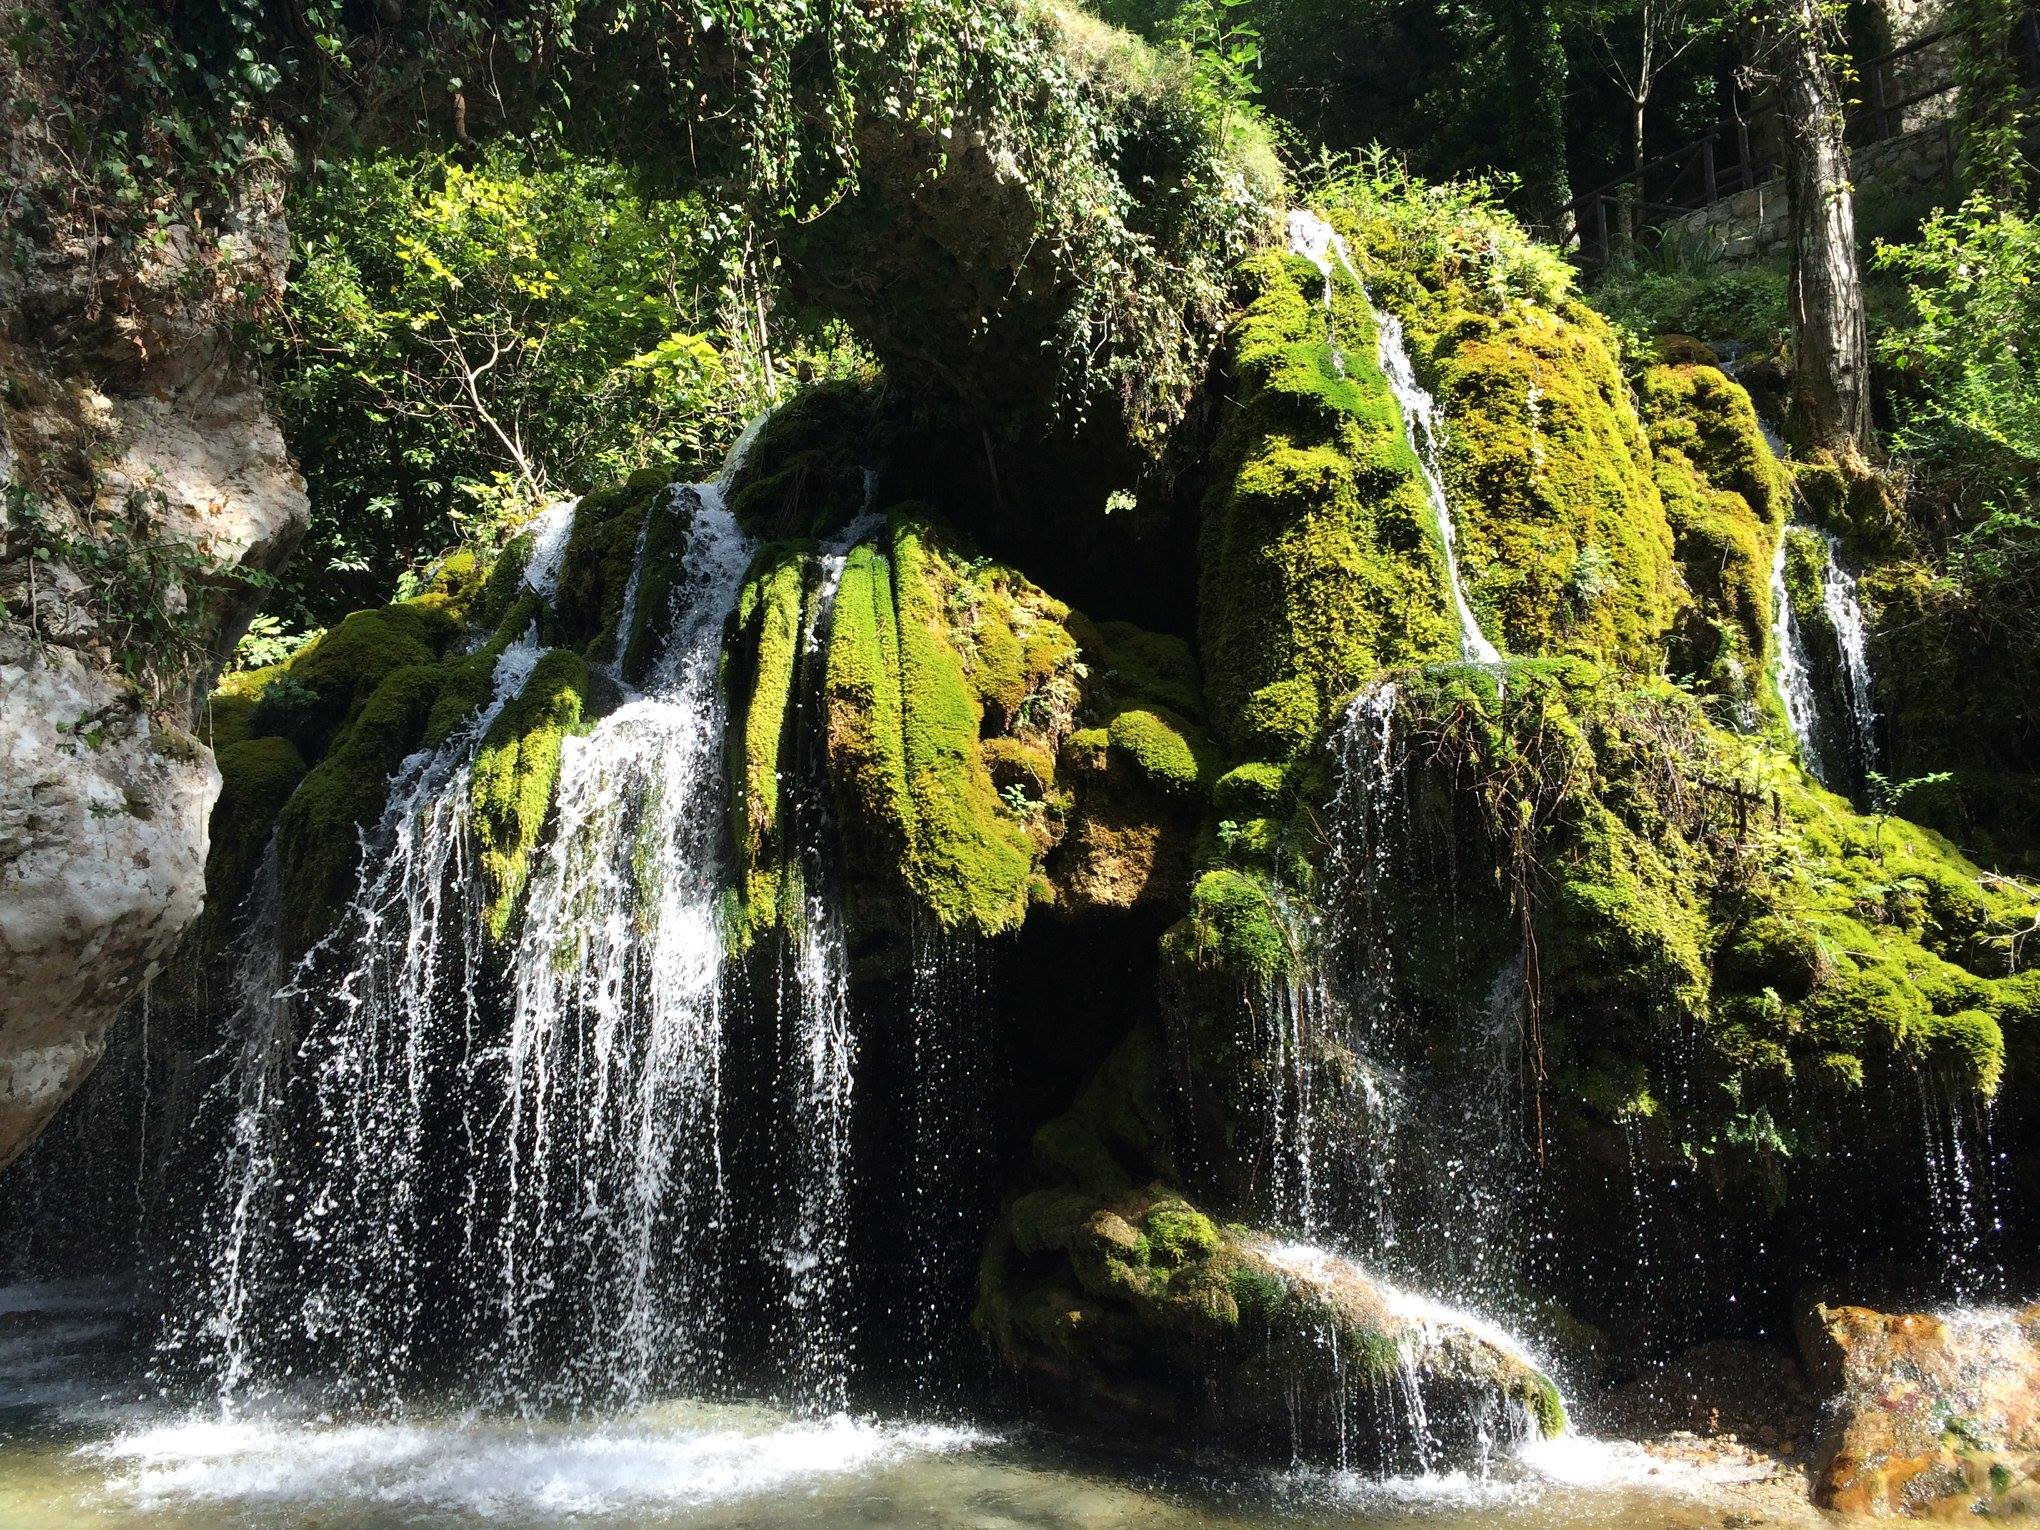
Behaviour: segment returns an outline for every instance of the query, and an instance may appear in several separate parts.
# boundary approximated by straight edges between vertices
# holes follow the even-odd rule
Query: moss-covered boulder
[[[553,615],[553,641],[579,649],[589,660],[611,666],[626,681],[638,680],[665,632],[673,581],[679,573],[692,506],[666,468],[636,471],[621,483],[589,494],[579,500],[561,561]]]
[[[1460,531],[1460,561],[1476,616],[1505,651],[1526,654],[1576,653],[1630,671],[1657,671],[1678,602],[1672,537],[1652,468],[1651,454],[1608,335],[1598,319],[1572,304],[1559,311],[1516,302],[1497,312],[1452,310],[1425,339],[1445,429],[1444,474]]]
[[[1235,758],[1284,761],[1310,748],[1340,700],[1383,666],[1457,656],[1440,537],[1396,401],[1377,363],[1377,329],[1364,292],[1339,268],[1328,280],[1306,259],[1267,252],[1248,261],[1244,273],[1252,294],[1227,338],[1232,391],[1212,456],[1200,545],[1199,627],[1212,721]]]
[[[826,657],[820,681],[829,775],[850,860],[852,922],[902,932],[923,915],[942,927],[995,935],[1018,927],[1032,905],[1054,905],[1071,914],[1181,897],[1192,839],[1217,758],[1203,721],[1195,664],[1182,641],[1117,623],[1093,624],[1028,580],[904,507],[848,554],[826,620]],[[773,781],[795,678],[792,638],[803,625],[810,555],[762,555],[740,614],[744,788],[739,834],[762,863],[775,820]]]
[[[1765,442],[1755,410],[1743,388],[1712,365],[1690,363],[1649,367],[1641,379],[1640,398],[1653,449],[1656,480],[1674,538],[1678,570],[1695,607],[1671,653],[1673,671],[1729,704],[1728,716],[1780,724],[1779,703],[1765,679],[1772,661],[1771,559],[1790,513],[1791,493],[1789,475]]]
[[[544,824],[559,776],[565,742],[582,724],[589,680],[587,665],[577,653],[555,649],[538,658],[520,692],[504,706],[480,741],[470,776],[471,819],[478,849],[478,869],[484,885],[484,916],[489,935],[500,940],[507,932],[529,874],[529,859]]]
[[[765,540],[820,538],[839,531],[868,506],[877,465],[883,456],[885,430],[880,418],[881,384],[873,377],[825,382],[807,388],[765,418],[745,450],[728,490],[731,509],[748,533]]]
[[[1121,1430],[1209,1437],[1235,1453],[1277,1455],[1337,1447],[1359,1460],[1384,1461],[1403,1440],[1408,1422],[1386,1403],[1392,1377],[1422,1389],[1436,1434],[1454,1449],[1474,1454],[1479,1420],[1500,1401],[1525,1433],[1557,1432],[1565,1423],[1557,1392],[1528,1357],[1413,1301],[1345,1258],[1218,1222],[1154,1176],[1173,1167],[1154,1038],[1145,1029],[1134,1032],[1067,1113],[1035,1136],[1033,1187],[1010,1202],[990,1237],[981,1266],[976,1321],[1009,1369],[1050,1383],[1093,1421]]]

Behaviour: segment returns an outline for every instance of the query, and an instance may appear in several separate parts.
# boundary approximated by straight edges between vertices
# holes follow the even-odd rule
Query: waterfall
[[[1822,532],[1827,551],[1822,587],[1823,606],[1836,637],[1841,660],[1840,682],[1853,733],[1859,766],[1866,774],[1878,764],[1876,733],[1878,715],[1874,703],[1867,652],[1867,623],[1857,596],[1857,581],[1842,565],[1838,541],[1832,533]]]
[[[1798,497],[1795,490],[1794,513],[1780,534],[1774,553],[1770,583],[1778,688],[1791,732],[1809,772],[1831,790],[1846,790],[1853,778],[1864,778],[1878,766],[1877,713],[1868,656],[1868,625],[1857,595],[1857,580],[1843,566],[1838,538],[1826,529],[1808,527],[1797,513]],[[1785,573],[1791,532],[1796,529],[1817,530],[1823,542],[1822,607],[1836,642],[1838,696],[1848,720],[1845,731],[1822,716],[1821,700],[1807,645],[1789,598]],[[1769,424],[1759,420],[1760,432],[1775,461],[1783,462],[1783,442]],[[1852,757],[1841,762],[1831,758],[1827,739],[1845,745]]]
[[[1786,574],[1790,525],[1781,530],[1774,554],[1770,582],[1773,607],[1773,638],[1776,657],[1778,690],[1793,737],[1810,772],[1827,785],[1831,776],[1819,750],[1818,713],[1813,677],[1787,587]]]
[[[1499,665],[1502,657],[1483,632],[1469,602],[1458,560],[1456,525],[1438,463],[1439,413],[1435,399],[1416,379],[1400,318],[1376,306],[1373,311],[1378,333],[1377,360],[1400,409],[1440,534],[1452,604],[1460,631],[1461,656],[1465,662]],[[1367,299],[1367,290],[1353,265],[1343,238],[1321,217],[1304,209],[1290,212],[1287,224],[1290,249],[1312,261],[1324,277],[1323,303],[1330,326],[1333,268],[1335,260]],[[1530,401],[1534,433],[1537,403],[1534,393]],[[1334,361],[1343,372],[1343,362],[1334,343]]]
[[[1482,1462],[1518,1446],[1536,1431],[1513,1403],[1426,1390],[1441,1348],[1470,1333],[1534,1367],[1521,1343],[1487,1316],[1518,1306],[1522,1237],[1514,1214],[1523,1186],[1522,1050],[1528,986],[1524,954],[1515,949],[1448,1028],[1413,1008],[1405,989],[1404,954],[1422,935],[1400,893],[1427,880],[1410,804],[1410,751],[1398,718],[1401,690],[1387,680],[1366,688],[1349,704],[1332,742],[1333,791],[1323,815],[1325,841],[1314,908],[1278,888],[1273,908],[1297,956],[1297,972],[1276,982],[1249,1007],[1248,1021],[1265,1083],[1257,1110],[1257,1177],[1269,1222],[1298,1236],[1262,1249],[1283,1270],[1322,1284],[1339,1268],[1361,1268],[1407,1329],[1387,1388],[1361,1394],[1328,1328],[1325,1377],[1297,1378],[1293,1402],[1345,1439],[1360,1413],[1397,1421],[1389,1465],[1427,1473],[1463,1444]]]
[[[707,1258],[726,1212],[719,1126],[723,1025],[719,852],[724,793],[724,703],[717,673],[722,637],[753,549],[713,484],[677,490],[692,503],[689,543],[673,596],[679,616],[642,692],[565,746],[556,796],[556,828],[535,873],[511,970],[508,1036],[491,1063],[501,1074],[498,1140],[480,1151],[503,1175],[494,1242],[495,1373],[519,1392],[547,1390],[539,1332],[565,1324],[572,1336],[558,1383],[571,1395],[605,1391],[635,1401],[675,1371],[706,1380],[719,1374],[722,1317]]]
[[[785,1168],[769,1228],[739,1202],[727,1158],[734,984],[723,936],[727,768],[721,649],[755,550],[726,504],[722,481],[674,488],[664,510],[688,526],[669,630],[638,690],[611,674],[624,699],[585,735],[564,740],[547,837],[534,854],[521,923],[506,949],[488,944],[473,860],[469,786],[478,745],[542,656],[534,629],[496,662],[490,700],[440,744],[402,762],[379,823],[363,832],[360,881],[336,928],[288,975],[276,968],[273,862],[243,924],[226,1169],[201,1233],[211,1264],[199,1310],[170,1325],[165,1360],[194,1348],[228,1403],[297,1376],[331,1378],[341,1399],[400,1409],[411,1383],[426,1376],[466,1378],[478,1400],[522,1408],[634,1405],[677,1388],[727,1390],[737,1322],[763,1305],[772,1333],[771,1366],[801,1406],[831,1412],[847,1403],[851,1097],[856,1048],[817,718],[804,720],[789,792],[804,903],[779,965],[780,1064],[757,1113]],[[524,583],[544,597],[556,587],[574,510],[556,505],[537,518]],[[826,548],[802,654],[816,667],[845,554],[875,522],[867,515]],[[780,1273],[766,1293],[741,1281],[750,1259]]]
[[[1943,1268],[1952,1279],[1954,1296],[1967,1303],[1982,1300],[2004,1284],[2005,1267],[1999,1252],[2002,1222],[1995,1209],[1994,1181],[1999,1162],[1991,1131],[1990,1105],[1974,1106],[1962,1084],[1921,1071],[1916,1075],[1921,1108],[1927,1197],[1942,1255]]]
[[[994,1182],[993,1137],[1003,1076],[989,951],[976,935],[947,931],[925,918],[913,931],[903,1038],[909,1084],[904,1196],[906,1247],[901,1276],[901,1328],[910,1348],[913,1393],[923,1404],[955,1401],[971,1345],[956,1318],[969,1302],[990,1203],[985,1188]]]
[[[1498,665],[1502,657],[1483,632],[1469,602],[1458,561],[1455,523],[1437,461],[1439,418],[1435,398],[1418,384],[1406,346],[1402,322],[1396,315],[1377,309],[1379,364],[1399,404],[1439,528],[1454,609],[1460,629],[1462,659],[1471,663]]]

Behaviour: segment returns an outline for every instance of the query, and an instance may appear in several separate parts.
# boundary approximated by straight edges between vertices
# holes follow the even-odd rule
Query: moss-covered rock
[[[484,884],[484,916],[489,935],[500,940],[506,935],[528,876],[530,856],[549,811],[566,739],[582,725],[589,676],[585,660],[569,650],[552,650],[538,660],[518,695],[504,706],[481,739],[470,777],[471,816],[478,849],[478,868]]]
[[[874,379],[848,379],[819,383],[805,388],[763,421],[730,485],[729,502],[738,520],[753,536],[768,540],[822,538],[840,530],[868,505],[871,481],[884,451],[879,411],[881,385]]]
[[[627,680],[639,672],[656,642],[679,563],[678,545],[684,531],[669,469],[646,469],[632,474],[622,483],[584,496],[578,503],[562,557],[554,608],[556,641],[576,648],[592,661],[615,665]],[[640,567],[640,548],[645,576],[634,591],[632,573]],[[619,630],[627,615],[629,631]]]
[[[1678,597],[1671,532],[1652,468],[1651,454],[1607,333],[1598,319],[1574,307],[1562,312],[1516,303],[1497,313],[1450,311],[1426,337],[1437,397],[1446,424],[1443,469],[1460,532],[1459,558],[1476,616],[1505,651],[1526,654],[1576,653],[1627,670],[1653,674],[1660,668]]]
[[[1342,271],[1333,277],[1329,313],[1322,300],[1326,280],[1308,261],[1270,253],[1247,262],[1252,295],[1227,338],[1233,395],[1213,455],[1201,535],[1199,625],[1212,721],[1235,758],[1286,761],[1314,744],[1336,704],[1384,665],[1457,656],[1439,535],[1396,401],[1376,363],[1377,331],[1364,294]]]
[[[1746,391],[1710,364],[1652,366],[1644,374],[1639,395],[1654,451],[1656,479],[1674,537],[1679,571],[1698,611],[1685,641],[1674,644],[1673,669],[1731,704],[1739,720],[1768,718],[1775,726],[1781,721],[1773,691],[1763,683],[1772,661],[1771,561],[1791,507],[1787,472],[1769,449]]]
[[[1529,1429],[1556,1432],[1565,1421],[1555,1388],[1521,1356],[1447,1323],[1420,1321],[1402,1296],[1337,1255],[1279,1244],[1244,1227],[1223,1225],[1155,1177],[1170,1170],[1172,1151],[1154,1037],[1137,1028],[1065,1114],[1036,1135],[1033,1186],[1008,1204],[981,1259],[976,1321],[1010,1369],[1051,1380],[1097,1422],[1138,1431],[1203,1434],[1242,1454],[1316,1448],[1337,1442],[1357,1456],[1385,1454],[1404,1427],[1378,1402],[1388,1378],[1403,1367],[1420,1375],[1441,1431],[1457,1448],[1475,1449],[1475,1410],[1499,1398],[1513,1403]]]
[[[294,744],[282,737],[267,736],[216,746],[215,756],[221,775],[221,793],[214,806],[206,871],[207,906],[198,935],[203,951],[216,956],[229,941],[233,919],[247,893],[282,808],[304,778],[307,767]]]
[[[731,698],[729,742],[733,840],[738,861],[740,915],[731,931],[741,945],[792,914],[785,900],[795,885],[788,879],[789,848],[783,810],[785,757],[798,717],[797,674],[801,668],[816,589],[813,544],[781,542],[766,545],[755,555],[739,599],[733,640],[724,657],[724,683]]]

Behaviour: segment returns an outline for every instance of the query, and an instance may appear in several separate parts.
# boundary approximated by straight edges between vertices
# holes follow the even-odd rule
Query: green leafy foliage
[[[1881,341],[1880,358],[1900,374],[1894,393],[1894,446],[1915,462],[1932,490],[1949,498],[1966,521],[1991,510],[2015,510],[2027,503],[2040,473],[2040,261],[2040,217],[1974,199],[1929,219],[1913,244],[1880,246],[1877,264],[1905,279],[1910,314]]]
[[[318,623],[387,592],[400,572],[462,537],[489,546],[548,495],[659,463],[701,471],[766,399],[766,384],[719,326],[726,280],[697,201],[648,199],[618,166],[600,159],[531,155],[500,145],[470,164],[445,156],[376,155],[332,167],[293,209],[300,248],[287,309],[275,334],[277,385],[288,436],[307,473],[315,520],[288,589],[293,614]],[[811,367],[831,364],[790,340],[788,348]]]

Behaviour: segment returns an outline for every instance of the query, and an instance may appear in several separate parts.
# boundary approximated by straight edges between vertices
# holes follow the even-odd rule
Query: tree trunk
[[[1527,213],[1549,226],[1557,243],[1565,244],[1574,234],[1564,106],[1568,84],[1567,60],[1552,0],[1521,0],[1506,9],[1503,19],[1503,41],[1510,79],[1508,93],[1512,131]]]
[[[1826,38],[1818,0],[1772,0],[1773,37],[1792,229],[1791,292],[1795,357],[1789,412],[1790,435],[1800,448],[1870,453],[1869,360],[1841,95],[1825,53]]]

